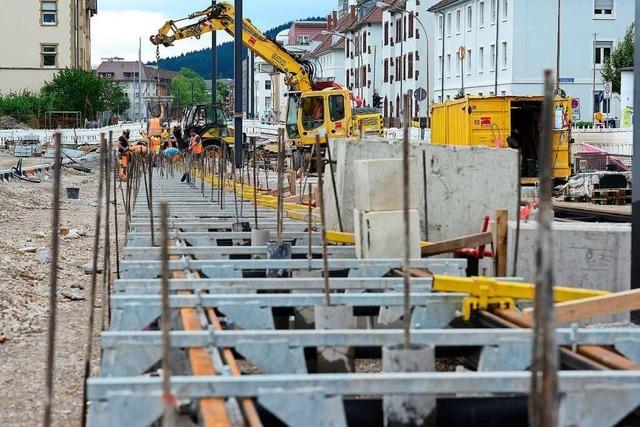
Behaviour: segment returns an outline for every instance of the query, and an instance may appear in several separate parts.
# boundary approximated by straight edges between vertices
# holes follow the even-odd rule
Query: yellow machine
[[[196,132],[201,138],[205,148],[212,145],[221,146],[225,143],[233,145],[234,141],[234,137],[233,130],[227,125],[223,111],[218,105],[204,104],[194,104],[185,108],[183,112],[183,117],[181,123],[185,138],[188,138],[192,129],[196,130]]]
[[[332,81],[315,81],[314,76],[314,66],[311,62],[298,58],[264,34],[247,19],[244,18],[242,39],[247,48],[286,75],[285,80],[289,88],[287,113],[285,125],[288,137],[298,147],[312,146],[319,135],[323,143],[329,138],[342,138],[360,135],[361,129],[366,133],[381,135],[383,131],[382,117],[378,112],[359,114],[355,111],[352,104],[355,100],[352,94]],[[223,30],[234,37],[234,8],[230,3],[221,2],[212,7],[190,15],[184,19],[177,21],[167,21],[157,34],[151,37],[151,42],[155,45],[171,46],[176,41],[191,37],[199,38],[204,34],[212,31]],[[177,26],[178,21],[199,19],[199,20],[181,27]]]
[[[505,147],[520,148],[522,155],[522,177],[537,177],[538,165],[538,151],[539,131],[541,124],[542,97],[528,96],[524,97],[514,96],[484,97],[467,96],[467,97],[438,104],[432,106],[431,144],[474,146]],[[571,98],[557,98],[554,102],[554,121],[556,125],[553,132],[554,154],[553,174],[555,178],[567,179],[571,175],[570,152],[571,136],[570,123],[572,119]]]

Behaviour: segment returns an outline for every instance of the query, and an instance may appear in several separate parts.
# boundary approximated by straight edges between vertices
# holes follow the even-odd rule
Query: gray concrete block
[[[559,286],[567,286],[618,292],[630,289],[630,274],[631,228],[629,224],[560,223],[556,221],[553,225],[553,251],[555,283]],[[514,275],[512,269],[515,246],[515,236],[516,224],[513,220],[509,225],[509,255],[508,274],[522,277],[528,282],[534,283],[536,279],[536,264],[535,257],[537,229],[537,222],[527,222],[521,224],[518,254],[518,268]],[[597,319],[593,319],[594,322],[623,321],[628,320],[628,315],[624,315]]]
[[[385,211],[400,210],[404,207],[403,184],[403,159],[375,159],[373,160],[354,160],[355,208],[361,211]],[[417,209],[417,194],[422,188],[415,188],[416,180],[410,180],[409,195],[409,209]],[[416,158],[411,158],[409,170],[414,172],[418,171],[418,163]]]
[[[425,240],[427,228],[425,222],[425,194],[427,203],[428,231],[428,240],[438,241],[479,232],[484,215],[494,216],[496,209],[508,208],[510,218],[515,218],[517,210],[517,177],[518,159],[516,150],[479,147],[459,147],[412,143],[410,149],[410,156],[416,158],[417,165],[410,170],[412,192],[416,197],[412,203],[416,204],[420,212],[421,238]],[[398,158],[402,157],[402,145],[400,141],[390,141],[379,138],[368,138],[361,141],[332,140],[332,153],[336,163],[336,184],[345,231],[354,232],[353,211],[356,207],[355,196],[356,190],[354,164],[356,160]],[[332,183],[328,180],[325,186],[325,198],[328,229],[338,229],[337,213],[333,197]],[[424,181],[426,169],[426,191]]]
[[[353,216],[356,227],[355,233],[356,241],[356,257],[363,259],[393,258],[400,259],[404,257],[404,211],[400,210],[392,211],[366,212],[354,210]],[[409,211],[410,259],[421,259],[419,212],[415,209]]]

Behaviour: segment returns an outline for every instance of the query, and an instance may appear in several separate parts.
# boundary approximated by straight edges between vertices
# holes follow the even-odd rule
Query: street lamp
[[[427,104],[426,108],[427,112],[427,117],[429,116],[430,98],[431,94],[430,93],[429,63],[430,59],[429,54],[429,49],[428,34],[425,26],[423,23],[413,11],[409,11],[404,7],[398,6],[394,6],[388,3],[381,1],[376,2],[376,6],[384,10],[387,10],[391,12],[396,12],[405,13],[408,15],[412,16],[415,21],[419,24],[423,31],[426,45],[426,56],[427,60],[426,75],[426,88],[427,96],[426,100]],[[401,51],[403,51],[404,41],[401,41]],[[401,56],[403,56],[403,52],[401,52]]]

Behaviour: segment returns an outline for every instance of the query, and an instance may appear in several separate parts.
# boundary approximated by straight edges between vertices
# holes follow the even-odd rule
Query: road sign
[[[603,94],[603,99],[610,99],[612,95],[612,83],[610,82],[606,82],[604,83]]]
[[[575,81],[573,77],[561,77],[560,79],[559,77],[559,82],[562,83],[574,83],[574,81]]]
[[[580,99],[578,98],[572,98],[571,103],[573,120],[576,121],[581,119],[580,116]]]
[[[427,96],[427,93],[425,89],[423,88],[417,88],[414,92],[414,97],[416,101],[421,102],[425,100]]]

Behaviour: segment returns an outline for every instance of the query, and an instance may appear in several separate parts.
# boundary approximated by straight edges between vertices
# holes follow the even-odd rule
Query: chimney
[[[337,25],[338,19],[338,16],[337,11],[333,11],[332,14],[333,19],[333,23],[334,29]]]
[[[350,16],[355,17],[356,15],[356,7],[355,5],[351,5],[349,11]]]
[[[333,30],[333,26],[334,26],[332,19],[332,15],[328,15],[327,18],[327,30],[329,31]]]

